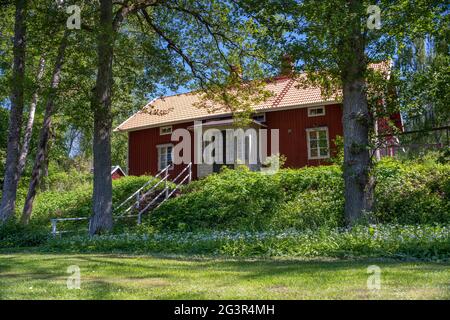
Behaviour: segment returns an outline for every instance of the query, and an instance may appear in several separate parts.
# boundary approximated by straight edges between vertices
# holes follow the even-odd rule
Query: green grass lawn
[[[239,260],[212,258],[145,256],[83,254],[68,255],[60,254],[13,253],[0,255],[0,299],[450,299],[450,263],[420,262],[404,262],[389,260],[297,260],[277,259]],[[381,289],[377,291],[367,290],[367,268],[370,264],[381,267]],[[81,290],[67,290],[66,282],[69,275],[65,272],[70,265],[79,265],[81,272]]]

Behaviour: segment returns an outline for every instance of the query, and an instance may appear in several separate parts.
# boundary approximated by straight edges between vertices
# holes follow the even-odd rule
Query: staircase
[[[146,214],[159,206],[170,198],[179,194],[180,188],[184,183],[189,183],[192,179],[192,163],[188,163],[183,169],[172,181],[169,181],[169,173],[170,165],[160,171],[155,177],[151,177],[147,182],[131,195],[116,207],[113,210],[113,219],[115,220],[127,218],[137,218],[137,224],[141,224],[143,215]],[[51,219],[52,227],[52,235],[55,236],[59,234],[67,233],[71,231],[65,231],[57,230],[57,223],[65,221],[76,221],[89,220],[90,225],[90,218],[86,217],[80,217],[78,218],[59,218]]]

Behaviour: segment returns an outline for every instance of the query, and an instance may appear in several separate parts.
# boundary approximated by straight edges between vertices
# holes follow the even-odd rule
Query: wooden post
[[[139,191],[136,195],[136,208],[138,212],[140,209],[140,193]]]
[[[56,237],[57,227],[57,220],[55,219],[51,219],[52,230],[52,234],[55,238]]]
[[[168,167],[166,168],[165,177],[165,199],[168,199],[169,192],[167,191],[169,191],[167,186],[168,174]]]
[[[193,162],[189,163],[189,175],[188,182],[189,184],[192,180],[192,163]]]

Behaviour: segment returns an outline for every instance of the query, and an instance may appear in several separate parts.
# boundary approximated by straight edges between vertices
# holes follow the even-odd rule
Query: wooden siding
[[[298,168],[306,166],[312,166],[329,163],[328,159],[314,160],[308,160],[307,139],[306,130],[310,128],[321,127],[328,127],[329,143],[332,156],[335,150],[334,138],[338,135],[343,135],[342,122],[342,105],[327,105],[325,108],[325,116],[320,116],[308,117],[308,108],[301,108],[286,110],[275,111],[266,113],[266,124],[268,129],[279,129],[280,149],[280,154],[286,156],[285,167],[292,168]]]
[[[171,134],[161,135],[160,136],[159,127],[155,128],[152,128],[136,131],[129,132],[128,143],[129,143],[128,154],[128,165],[129,175],[134,175],[138,176],[143,175],[155,175],[158,171],[158,153],[157,146],[163,144],[175,143],[171,141]],[[174,168],[168,172],[171,179],[175,178],[186,165],[174,165]],[[171,126],[173,127],[173,131],[179,128],[183,128],[186,129],[194,123],[190,122]],[[193,166],[193,177],[196,178],[196,166]],[[191,150],[193,150],[193,134],[191,134]]]
[[[307,165],[311,166],[329,163],[326,159],[318,160],[308,160],[307,142],[306,129],[317,127],[328,127],[330,148],[332,154],[335,147],[333,142],[337,135],[342,135],[342,109],[341,105],[327,105],[325,115],[323,116],[308,117],[308,108],[301,108],[268,112],[266,114],[266,121],[267,129],[279,129],[280,139],[280,153],[286,156],[286,161],[285,166],[292,168],[299,168]],[[128,163],[130,175],[155,175],[158,170],[158,158],[157,145],[170,143],[171,135],[160,135],[159,131],[159,127],[142,130],[129,132],[129,146]],[[182,169],[185,165],[176,165],[170,172],[170,177],[173,179]],[[180,128],[187,128],[193,125],[193,122],[173,125],[173,130]],[[193,178],[197,178],[197,166],[193,165]],[[193,158],[193,132],[191,132],[192,160]]]

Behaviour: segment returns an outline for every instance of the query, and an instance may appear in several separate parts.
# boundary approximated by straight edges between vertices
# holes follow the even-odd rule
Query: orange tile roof
[[[197,104],[201,101],[201,92],[192,92],[190,93],[180,94],[158,98],[150,102],[139,111],[117,127],[114,131],[131,131],[171,124],[193,121],[221,115],[228,115],[232,113],[228,110],[221,108],[212,112],[204,108],[199,108]],[[267,82],[265,89],[273,94],[273,95],[263,102],[253,107],[255,112],[272,111],[285,108],[294,107],[303,107],[320,104],[329,104],[338,102],[337,96],[328,98],[324,98],[319,87],[309,87],[305,88],[299,85],[298,80],[286,77],[279,77]],[[386,64],[376,64],[374,68],[384,71]]]

